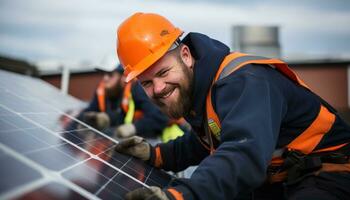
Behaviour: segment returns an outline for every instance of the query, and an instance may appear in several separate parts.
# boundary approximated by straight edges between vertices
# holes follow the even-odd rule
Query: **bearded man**
[[[166,144],[160,144],[154,147],[148,144],[141,137],[134,137],[118,143],[116,150],[137,157],[165,170],[180,171],[192,165],[199,165],[190,179],[178,179],[166,188],[152,187],[138,189],[127,194],[127,199],[234,199],[243,194],[249,194],[251,199],[350,199],[350,128],[330,105],[316,94],[281,60],[233,52],[224,44],[201,33],[190,33],[179,42],[182,31],[161,15],[149,13],[137,13],[126,19],[119,27],[117,35],[117,50],[119,59],[125,68],[127,77],[127,82],[137,78],[148,95],[163,111],[173,118],[184,117],[192,126],[192,132]]]

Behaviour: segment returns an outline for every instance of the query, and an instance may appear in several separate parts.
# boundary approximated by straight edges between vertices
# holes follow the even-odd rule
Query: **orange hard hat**
[[[180,37],[183,31],[176,27],[169,21],[165,18],[157,14],[149,13],[135,13],[124,21],[119,27],[117,33],[117,52],[120,63],[125,67],[126,82],[128,82],[136,77],[147,69],[165,54],[176,40]]]

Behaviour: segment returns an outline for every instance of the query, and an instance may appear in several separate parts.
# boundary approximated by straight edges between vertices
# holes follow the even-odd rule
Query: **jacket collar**
[[[216,40],[212,39],[205,35],[198,33],[189,33],[182,41],[182,43],[186,44],[190,49],[192,55],[195,59],[194,70],[194,86],[192,95],[193,99],[191,112],[186,115],[185,118],[192,126],[200,127],[203,121],[203,116],[205,116],[205,107],[206,97],[216,73],[221,63],[226,56],[230,53],[230,49],[224,44]]]

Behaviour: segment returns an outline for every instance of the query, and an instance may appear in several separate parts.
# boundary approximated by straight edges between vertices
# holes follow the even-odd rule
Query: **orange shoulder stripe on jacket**
[[[270,64],[275,66],[277,70],[281,71],[282,73],[283,74],[287,76],[294,81],[305,87],[309,89],[309,87],[292,71],[283,61],[276,59],[270,59],[266,58],[268,59],[256,60],[251,60],[243,62],[238,65],[229,72],[229,74],[235,71],[248,64]]]
[[[211,89],[210,89],[206,98],[206,110],[208,118],[208,122],[211,123],[211,122],[215,122],[220,129],[221,127],[221,125],[219,119],[214,110],[212,105],[211,94]],[[219,77],[222,71],[229,62],[237,58],[247,55],[248,54],[238,53],[232,53],[225,57],[225,58],[221,64],[217,72],[212,84],[212,86]],[[218,135],[215,136],[218,137]]]
[[[104,112],[106,111],[105,98],[105,87],[103,82],[100,82],[99,86],[98,86],[96,94],[97,94],[98,105],[99,107],[100,112]]]

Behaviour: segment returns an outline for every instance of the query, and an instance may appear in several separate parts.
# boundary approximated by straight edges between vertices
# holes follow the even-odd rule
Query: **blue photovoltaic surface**
[[[28,198],[41,199],[122,199],[127,192],[140,187],[154,186],[165,187],[173,177],[148,165],[143,162],[128,156],[113,151],[117,141],[109,136],[94,129],[77,120],[64,112],[73,109],[81,108],[85,105],[76,99],[62,94],[54,87],[38,79],[11,73],[0,70],[0,178],[0,199],[24,199]],[[68,131],[64,129],[66,119],[77,121],[79,125],[77,129]]]

